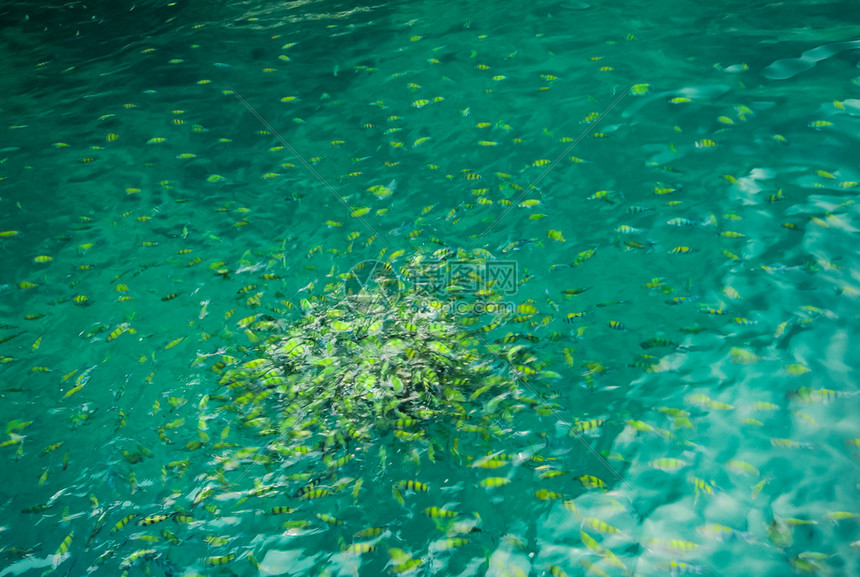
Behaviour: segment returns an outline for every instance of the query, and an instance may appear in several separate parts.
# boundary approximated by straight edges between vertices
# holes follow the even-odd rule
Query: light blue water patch
[[[764,70],[765,76],[771,79],[780,80],[788,79],[815,66],[819,62],[825,60],[834,56],[845,50],[854,50],[860,47],[860,41],[854,41],[852,42],[843,42],[824,45],[804,52],[799,58],[789,59],[784,59],[776,61]]]

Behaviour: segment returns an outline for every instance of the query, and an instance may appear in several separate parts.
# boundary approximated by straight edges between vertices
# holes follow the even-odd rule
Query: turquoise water
[[[857,303],[860,287],[855,243],[860,57],[856,18],[846,2],[607,3],[593,2],[354,4],[320,1],[276,3],[235,2],[3,4],[1,16],[0,265],[0,481],[0,575],[525,575],[858,575],[858,468]],[[355,346],[379,308],[352,305],[340,290],[358,263],[370,260],[387,264],[400,283],[383,304],[393,312],[416,302],[427,309],[403,335],[388,321]],[[439,359],[429,349],[458,363],[466,381],[429,387],[429,396],[391,408],[360,403],[392,385],[388,363],[403,370]],[[517,280],[469,285],[465,271],[435,292],[414,291],[416,257],[488,270],[492,262]],[[256,359],[280,366],[293,387],[272,387],[233,372]],[[292,331],[315,340],[313,350],[287,361],[264,348]],[[352,409],[323,387],[333,373],[359,391]],[[485,299],[497,308],[484,314],[451,306]],[[381,377],[371,384],[354,367]],[[392,350],[376,343],[401,338]]]

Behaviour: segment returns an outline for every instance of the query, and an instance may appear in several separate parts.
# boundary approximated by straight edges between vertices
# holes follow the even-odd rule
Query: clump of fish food
[[[248,352],[254,358],[242,363],[232,357],[233,366],[225,366],[220,383],[231,390],[235,406],[247,407],[246,424],[259,426],[273,434],[320,426],[354,438],[367,437],[375,425],[394,427],[440,416],[455,416],[459,423],[487,412],[468,409],[468,402],[494,399],[490,408],[499,412],[501,400],[520,400],[515,367],[535,360],[522,345],[488,344],[482,336],[501,324],[500,294],[490,287],[476,286],[469,278],[449,274],[452,260],[479,265],[487,258],[484,251],[469,253],[444,249],[427,258],[419,253],[396,271],[388,262],[375,262],[369,274],[365,263],[340,276],[343,282],[331,284],[324,294],[301,299],[302,316],[285,326],[269,323],[270,335]],[[255,407],[262,398],[277,403],[279,418]],[[446,278],[442,286],[428,287],[423,281],[429,278]]]

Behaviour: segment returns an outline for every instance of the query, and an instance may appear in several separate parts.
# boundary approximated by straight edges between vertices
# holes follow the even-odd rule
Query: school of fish
[[[0,189],[0,251],[11,257],[0,278],[0,397],[3,401],[0,575],[349,575],[626,576],[715,574],[755,557],[763,574],[849,575],[860,568],[860,508],[855,506],[860,439],[858,391],[849,378],[852,307],[860,293],[852,252],[833,248],[833,238],[854,235],[856,174],[822,165],[793,169],[802,175],[781,185],[752,165],[700,168],[714,151],[757,145],[788,151],[789,138],[757,120],[769,109],[738,80],[679,89],[627,75],[613,50],[635,50],[641,39],[624,29],[576,63],[600,80],[582,103],[565,100],[565,73],[535,63],[534,43],[508,49],[470,20],[440,34],[411,19],[396,26],[396,58],[343,57],[314,89],[272,81],[302,59],[302,42],[268,33],[264,68],[247,77],[271,88],[257,91],[225,80],[223,61],[191,75],[200,48],[215,42],[206,23],[189,21],[183,30],[194,42],[184,55],[137,43],[134,56],[179,78],[198,100],[173,98],[169,84],[99,101],[106,107],[87,121],[95,136],[46,141],[50,162],[76,167],[63,178],[100,190],[44,209],[34,199]],[[663,119],[643,169],[648,184],[633,190],[598,169],[595,150],[623,143],[650,109]],[[860,114],[860,101],[848,95],[824,99],[803,129],[825,140]],[[351,33],[361,10],[337,15],[322,34]],[[78,74],[59,59],[34,62],[36,74]],[[747,78],[748,64],[713,65],[718,78]],[[827,358],[810,353],[810,341],[832,339],[843,345]],[[527,90],[528,113],[504,113],[504,103]],[[30,165],[0,176],[3,186],[25,181]],[[252,31],[267,17],[262,13],[237,19]],[[845,475],[813,480],[826,462]],[[471,48],[453,52],[446,42],[467,35]],[[565,105],[565,124],[540,115]],[[726,197],[716,209],[697,186]],[[127,162],[145,177],[115,174]],[[709,118],[700,125],[686,117],[694,108]],[[31,126],[16,120],[8,133],[27,133]],[[337,85],[348,72],[358,79],[353,87]],[[455,88],[477,78],[480,91]],[[777,377],[782,389],[756,386]],[[738,92],[732,105],[713,101]],[[532,115],[551,125],[530,127]]]

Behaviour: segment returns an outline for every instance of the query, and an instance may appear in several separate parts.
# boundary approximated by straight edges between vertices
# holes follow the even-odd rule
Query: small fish
[[[169,518],[170,516],[166,514],[157,514],[140,519],[137,523],[138,526],[145,526],[153,524],[159,523]]]
[[[375,551],[376,547],[372,544],[368,543],[355,543],[348,546],[344,552],[351,553],[361,554]]]
[[[487,488],[498,487],[506,485],[510,483],[510,479],[503,477],[488,477],[490,478],[482,479],[479,483],[480,485]]]
[[[423,492],[427,492],[429,489],[428,485],[417,481],[411,480],[399,481],[397,485],[400,488],[410,489],[411,490]]]
[[[455,517],[459,514],[454,511],[432,506],[433,507],[428,507],[423,510],[424,514],[431,518],[446,517]]]
[[[671,472],[686,466],[686,462],[680,459],[674,458],[660,458],[648,462],[648,465],[652,468],[666,472]]]
[[[371,538],[376,537],[382,534],[384,530],[382,527],[370,527],[357,532],[352,536],[355,538]]]
[[[594,517],[588,517],[583,520],[582,524],[588,526],[597,531],[604,533],[608,533],[613,534],[620,533],[620,530],[613,526],[601,520]]]
[[[231,553],[226,555],[214,556],[205,557],[203,560],[204,563],[208,565],[222,565],[230,562],[235,559],[236,555]]]

